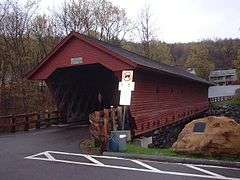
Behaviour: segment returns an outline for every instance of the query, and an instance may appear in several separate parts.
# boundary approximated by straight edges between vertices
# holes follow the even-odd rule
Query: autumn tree
[[[1,10],[0,33],[0,46],[1,50],[0,52],[1,56],[0,58],[1,66],[0,79],[1,77],[0,96],[0,113],[3,114],[16,113],[20,113],[37,110],[40,110],[39,107],[42,107],[49,102],[50,98],[46,98],[45,94],[41,93],[38,88],[38,82],[33,83],[25,79],[26,73],[41,59],[38,57],[43,57],[44,52],[41,51],[38,42],[39,39],[35,38],[32,27],[38,5],[35,1],[29,1],[25,4],[21,4],[17,1],[6,1],[2,4],[5,8],[4,15]],[[38,100],[43,97],[45,97],[44,101],[40,101]],[[50,40],[50,37],[46,38]],[[43,47],[44,51],[46,47]]]
[[[169,65],[173,65],[174,64],[174,60],[172,55],[171,52],[170,45],[166,44],[168,43],[156,41],[152,41],[150,42],[151,52],[151,57],[152,59]]]
[[[211,60],[209,56],[209,51],[207,47],[199,43],[191,47],[189,56],[188,57],[186,61],[185,66],[188,68],[194,68],[196,72],[197,75],[203,78],[208,79],[209,74],[214,68],[214,64]]]

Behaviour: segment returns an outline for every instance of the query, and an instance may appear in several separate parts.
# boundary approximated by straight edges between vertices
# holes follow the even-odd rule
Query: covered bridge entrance
[[[88,115],[92,112],[97,110],[101,110],[105,108],[109,108],[111,106],[116,106],[118,103],[118,80],[112,71],[106,68],[100,64],[91,64],[89,65],[83,65],[71,67],[57,69],[49,78],[47,82],[50,89],[56,101],[58,108],[66,120],[70,121],[88,121]]]
[[[192,117],[201,112],[208,110],[209,106],[208,97],[208,88],[211,84],[207,81],[178,68],[154,61],[129,51],[102,41],[100,41],[78,33],[72,32],[45,58],[41,62],[41,63],[28,74],[28,78],[32,80],[45,80],[51,91],[59,109],[68,121],[82,120],[83,121],[88,119],[88,115],[93,111],[119,105],[119,99],[118,82],[121,81],[121,74],[123,70],[134,70],[134,75],[133,80],[135,83],[135,90],[132,94],[132,102],[129,108],[130,120],[132,133],[136,136],[140,135],[179,121],[185,118]]]

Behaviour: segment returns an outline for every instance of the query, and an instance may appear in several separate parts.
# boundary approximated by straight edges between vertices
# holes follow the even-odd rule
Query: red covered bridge
[[[119,98],[118,83],[121,79],[121,74],[122,70],[133,70],[134,74],[135,90],[132,94],[132,103],[129,109],[132,132],[136,135],[145,133],[166,125],[207,110],[209,106],[208,97],[208,89],[210,83],[196,76],[178,68],[157,62],[121,48],[102,41],[100,41],[78,33],[73,32],[60,42],[56,47],[47,57],[43,59],[39,65],[29,73],[28,78],[32,80],[44,80],[55,98],[58,108],[68,120],[82,119],[86,119],[90,113],[98,109],[104,108],[108,108],[112,105],[116,107],[119,103]]]

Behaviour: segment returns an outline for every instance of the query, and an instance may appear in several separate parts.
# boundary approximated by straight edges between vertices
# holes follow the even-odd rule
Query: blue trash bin
[[[110,136],[109,143],[109,150],[113,152],[118,152],[119,151],[119,147],[117,139],[115,136]]]
[[[126,151],[127,147],[126,145],[127,143],[127,134],[126,136],[125,132],[117,131],[112,131],[110,135],[109,144],[109,150],[113,152],[122,152]]]

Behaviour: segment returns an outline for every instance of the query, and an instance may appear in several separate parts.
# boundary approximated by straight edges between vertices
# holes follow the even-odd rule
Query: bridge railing
[[[231,99],[235,96],[220,96],[218,97],[213,97],[209,98],[209,100],[211,103],[218,102],[226,101]]]
[[[27,131],[30,129],[39,129],[44,126],[47,127],[51,125],[54,122],[61,118],[60,114],[57,110],[53,111],[47,111],[46,109],[46,111],[39,113],[35,112],[33,113],[27,113],[14,115],[0,116],[0,133],[3,132],[11,132],[13,133],[17,131]]]

